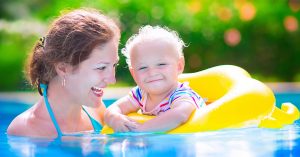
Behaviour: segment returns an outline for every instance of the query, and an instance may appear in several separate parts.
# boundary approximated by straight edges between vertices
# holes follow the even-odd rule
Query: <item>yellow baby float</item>
[[[186,123],[166,133],[187,133],[217,130],[227,128],[237,128],[253,126],[268,128],[280,128],[284,125],[292,123],[299,118],[299,111],[292,103],[283,103],[280,109],[275,106],[275,98],[273,92],[264,84],[254,79],[243,69],[239,67],[230,65],[222,65],[198,72],[186,74],[182,74],[179,79],[181,82],[188,81],[191,88],[196,91],[199,95],[207,100],[207,106],[196,110],[194,112]],[[154,117],[152,116],[147,116],[136,113],[132,113],[127,115],[140,122],[144,122]],[[107,134],[114,133],[112,129],[105,125],[102,131],[103,134]]]

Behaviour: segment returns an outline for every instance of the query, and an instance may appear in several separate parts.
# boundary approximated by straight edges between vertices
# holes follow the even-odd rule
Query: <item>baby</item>
[[[125,132],[129,131],[134,132],[164,132],[175,128],[188,120],[192,112],[197,108],[205,106],[205,103],[203,99],[189,87],[187,82],[183,83],[178,82],[178,76],[184,71],[184,58],[182,50],[184,46],[184,42],[180,39],[176,32],[168,29],[157,26],[153,27],[148,25],[140,28],[139,33],[132,36],[127,42],[125,48],[121,51],[127,59],[126,61],[132,76],[138,86],[132,89],[127,96],[120,99],[110,106],[105,113],[104,120],[108,126],[112,127],[115,132]],[[126,114],[137,111],[141,109],[142,114],[155,115],[156,117],[142,124],[140,124],[129,118]]]

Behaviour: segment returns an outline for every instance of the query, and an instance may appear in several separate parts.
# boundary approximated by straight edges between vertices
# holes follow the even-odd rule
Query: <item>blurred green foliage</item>
[[[145,24],[166,26],[177,31],[184,41],[187,43],[188,47],[184,49],[186,62],[185,72],[192,72],[199,71],[214,66],[224,64],[231,64],[240,66],[248,71],[256,78],[262,81],[300,81],[300,32],[299,28],[300,10],[300,4],[299,0],[267,0],[261,1],[233,0],[178,0],[174,1],[158,0],[153,1],[129,0],[40,0],[0,0],[0,76],[0,91],[19,90],[28,89],[23,76],[23,66],[27,55],[30,51],[33,45],[40,37],[44,35],[50,22],[64,10],[85,7],[91,7],[96,8],[109,15],[119,20],[122,31],[122,36],[120,48],[123,48],[126,41],[132,34],[137,32],[139,27]],[[117,74],[118,82],[123,85],[133,85],[133,81],[127,68],[125,62],[124,57],[121,55],[120,65],[117,70]]]

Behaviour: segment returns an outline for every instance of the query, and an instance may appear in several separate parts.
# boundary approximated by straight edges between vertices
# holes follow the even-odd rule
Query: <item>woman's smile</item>
[[[93,91],[94,95],[96,95],[98,97],[102,97],[104,92],[103,93],[103,89],[101,88],[96,87],[92,87],[91,90]]]

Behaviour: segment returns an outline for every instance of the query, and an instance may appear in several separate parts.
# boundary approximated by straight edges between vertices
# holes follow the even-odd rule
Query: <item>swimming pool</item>
[[[7,136],[5,132],[8,125],[15,116],[30,106],[21,102],[0,100],[0,104],[1,108],[0,113],[0,156],[53,156],[57,155],[66,157],[71,156],[135,156],[197,156],[240,156],[244,157],[261,156],[300,156],[300,121],[298,120],[292,125],[287,126],[281,129],[269,129],[253,128],[231,129],[209,132],[204,132],[192,134],[164,135],[165,134],[124,134],[110,135],[88,134],[80,136],[72,136],[66,137],[60,141],[44,139],[21,137]],[[295,104],[300,108],[300,93],[276,93],[277,105],[289,101]],[[110,104],[113,100],[106,100],[105,104]]]

